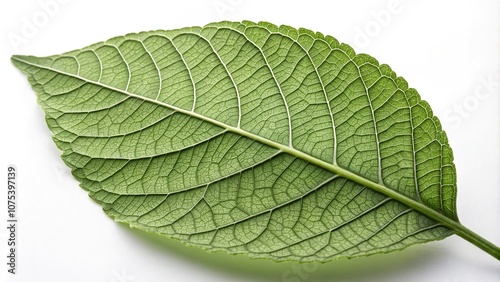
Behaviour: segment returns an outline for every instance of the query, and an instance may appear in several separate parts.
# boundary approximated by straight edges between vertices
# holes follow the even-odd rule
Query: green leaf
[[[60,55],[46,57],[12,56],[13,63],[26,74],[46,115],[46,119],[56,144],[63,152],[62,158],[93,200],[100,204],[108,215],[133,227],[179,239],[190,245],[265,258],[323,261],[338,257],[352,257],[397,250],[413,244],[442,239],[456,232],[468,240],[484,240],[467,229],[458,223],[456,208],[456,177],[452,152],[439,122],[425,101],[387,66],[364,54],[356,55],[350,47],[329,36],[307,30],[262,23],[244,23],[221,22],[201,27],[130,34]]]

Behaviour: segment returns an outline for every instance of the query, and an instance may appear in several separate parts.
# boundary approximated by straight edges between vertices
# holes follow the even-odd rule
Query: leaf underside
[[[46,115],[46,120],[56,144],[63,152],[62,158],[93,200],[101,205],[106,213],[117,221],[210,250],[218,250],[280,260],[324,261],[339,257],[352,257],[396,250],[417,243],[441,239],[453,232],[410,206],[400,203],[399,198],[411,199],[456,221],[456,178],[452,152],[439,122],[426,102],[386,65],[382,65],[366,54],[355,54],[351,47],[319,33],[261,22],[219,22],[205,26],[166,31],[152,31],[118,37],[78,50],[50,57],[14,56],[12,62],[26,74]],[[398,192],[396,198],[373,190],[367,182]]]

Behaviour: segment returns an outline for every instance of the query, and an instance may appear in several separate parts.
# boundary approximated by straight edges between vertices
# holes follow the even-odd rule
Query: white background
[[[388,64],[429,102],[448,134],[454,153],[458,176],[458,211],[462,223],[496,244],[500,245],[500,103],[500,1],[490,1],[288,1],[213,0],[199,1],[146,1],[60,0],[48,10],[40,5],[51,0],[1,1],[0,8],[1,154],[2,183],[5,183],[7,164],[15,164],[19,171],[19,188],[18,273],[0,281],[102,281],[109,282],[210,281],[500,281],[500,262],[455,235],[442,241],[410,247],[401,252],[356,259],[309,265],[258,260],[218,253],[210,254],[174,241],[132,230],[109,219],[78,185],[60,159],[60,153],[53,143],[34,94],[24,76],[12,66],[9,59],[12,54],[52,55],[79,48],[118,35],[152,29],[171,29],[223,20],[262,20],[320,31],[352,46],[358,52],[365,52]],[[6,275],[6,227],[0,227],[1,275]],[[6,188],[2,187],[0,210],[3,226],[6,213]]]

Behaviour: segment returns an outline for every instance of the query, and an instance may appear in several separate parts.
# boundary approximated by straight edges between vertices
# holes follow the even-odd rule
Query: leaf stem
[[[378,192],[390,197],[432,219],[455,232],[455,234],[461,237],[489,254],[498,260],[500,260],[500,247],[494,244],[466,227],[459,222],[452,219],[427,206],[422,203],[408,197],[380,184],[375,183],[365,178],[359,176],[338,166],[338,169],[334,169],[336,173],[345,177],[353,180]]]
[[[487,240],[458,222],[454,221],[448,218],[449,224],[444,223],[442,224],[456,232],[456,234],[484,251],[492,256],[498,260],[500,260],[500,247]]]

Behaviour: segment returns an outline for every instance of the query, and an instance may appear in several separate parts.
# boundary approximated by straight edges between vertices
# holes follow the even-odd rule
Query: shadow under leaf
[[[180,241],[129,227],[128,224],[120,223],[119,226],[127,231],[123,233],[130,234],[136,239],[156,250],[167,252],[191,263],[217,271],[238,280],[243,279],[257,281],[280,281],[289,282],[314,281],[384,281],[392,277],[397,277],[412,269],[432,264],[445,254],[435,247],[435,242],[417,245],[401,251],[391,253],[351,259],[341,259],[324,263],[313,262],[309,263],[302,263],[290,261],[280,262],[263,259],[254,259],[244,255],[233,255],[222,252],[208,252],[199,248],[186,246]]]

